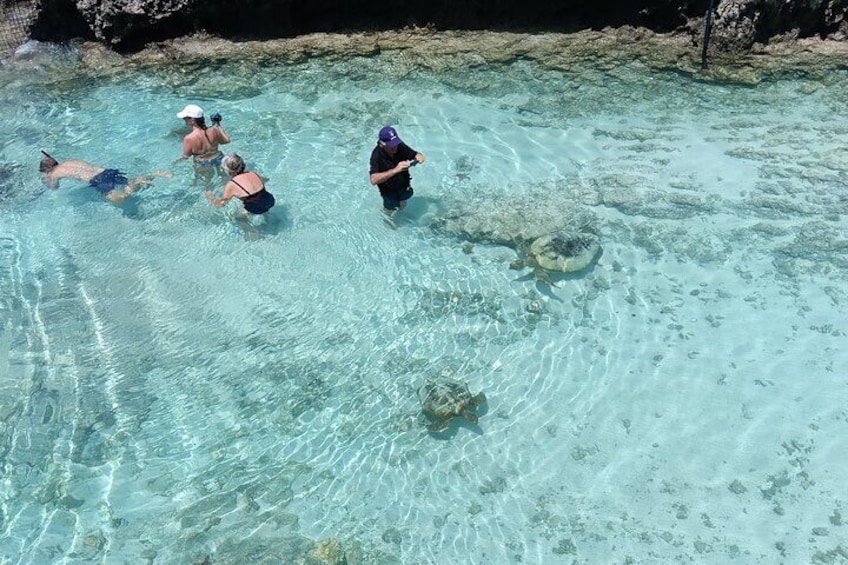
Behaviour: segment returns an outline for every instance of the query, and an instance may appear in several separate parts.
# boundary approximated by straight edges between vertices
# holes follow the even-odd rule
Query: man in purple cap
[[[385,126],[380,130],[377,145],[373,150],[370,159],[370,183],[377,186],[383,199],[384,211],[389,215],[404,207],[407,200],[414,194],[410,182],[409,167],[425,162],[425,156],[411,148],[401,141],[395,129],[390,126]]]

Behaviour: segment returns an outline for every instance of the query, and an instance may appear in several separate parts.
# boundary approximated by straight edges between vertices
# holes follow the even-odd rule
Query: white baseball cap
[[[203,109],[196,105],[190,104],[184,108],[181,112],[177,113],[177,117],[181,119],[186,118],[191,118],[198,119],[204,117]]]

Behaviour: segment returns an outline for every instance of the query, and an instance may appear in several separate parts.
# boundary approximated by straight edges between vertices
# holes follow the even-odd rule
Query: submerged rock
[[[316,543],[308,553],[304,561],[304,565],[349,565],[345,552],[341,544],[338,540],[331,538],[327,538]]]
[[[504,245],[512,247],[534,240],[544,235],[569,229],[576,230],[596,222],[596,216],[589,208],[581,204],[577,196],[566,190],[547,190],[518,196],[501,197],[497,196],[483,198],[471,203],[461,201],[447,204],[448,211],[433,220],[430,227],[440,233],[456,237],[471,243],[484,243]]]
[[[600,253],[600,242],[592,227],[597,221],[596,214],[578,200],[595,202],[596,194],[581,194],[576,191],[560,190],[546,190],[520,196],[483,198],[479,202],[469,203],[458,202],[447,212],[433,221],[431,226],[435,231],[465,240],[462,245],[464,249],[471,243],[484,243],[507,246],[517,250],[523,256],[509,266],[514,269],[533,268],[535,277],[552,285],[548,273],[553,272],[571,273],[585,269]]]

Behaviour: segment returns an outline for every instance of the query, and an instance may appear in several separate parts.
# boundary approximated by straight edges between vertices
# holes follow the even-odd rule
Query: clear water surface
[[[298,562],[311,541],[336,539],[355,563],[840,563],[848,559],[848,408],[846,330],[848,296],[846,72],[833,73],[824,83],[795,77],[750,88],[716,84],[628,65],[606,70],[552,71],[528,62],[441,72],[398,69],[390,56],[272,67],[233,62],[213,68],[168,68],[105,79],[56,79],[39,67],[3,76],[0,197],[0,561],[7,563],[191,563]],[[557,277],[553,288],[509,267],[516,249],[463,239],[432,227],[451,210],[490,217],[520,201],[531,212],[570,197],[595,215],[604,254],[584,273]],[[226,211],[209,206],[186,164],[172,166],[183,131],[174,114],[189,101],[223,114],[236,151],[265,176],[280,205],[267,223],[246,234]],[[75,182],[45,192],[35,171],[40,149],[140,174],[162,168],[175,172],[119,209]],[[402,138],[429,159],[413,171],[416,196],[393,230],[385,223],[376,191],[367,184],[368,160],[379,127],[395,124]],[[489,397],[477,426],[458,421],[441,435],[426,433],[415,391],[427,378],[451,374]]]

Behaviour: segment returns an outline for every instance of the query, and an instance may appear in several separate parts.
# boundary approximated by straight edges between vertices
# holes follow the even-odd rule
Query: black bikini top
[[[257,173],[252,174],[256,175],[262,185],[261,189],[255,193],[250,193],[239,183],[233,179],[230,180],[245,192],[245,197],[236,197],[243,201],[246,201],[251,199],[260,197],[260,195],[266,191],[264,183]]]

